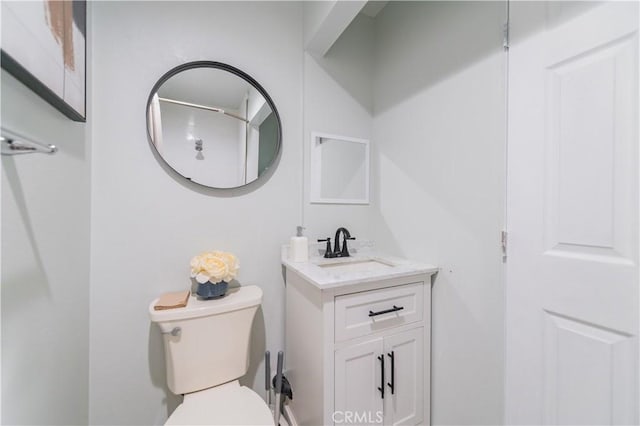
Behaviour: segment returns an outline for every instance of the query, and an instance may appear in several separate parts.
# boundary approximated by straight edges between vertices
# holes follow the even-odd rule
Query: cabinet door
[[[333,421],[337,424],[381,424],[383,417],[383,405],[382,392],[378,389],[382,384],[382,362],[379,357],[383,356],[383,338],[376,338],[363,343],[336,350],[335,355],[335,408]],[[385,388],[385,398],[389,394]]]
[[[386,367],[385,418],[384,423],[395,425],[411,425],[420,424],[423,420],[424,414],[424,370],[423,345],[424,341],[423,328],[418,328],[393,335],[384,338],[384,348]]]

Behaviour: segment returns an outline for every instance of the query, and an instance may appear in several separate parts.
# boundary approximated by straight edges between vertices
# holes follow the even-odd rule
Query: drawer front
[[[383,330],[423,320],[423,282],[339,296],[335,297],[335,341],[342,341],[374,333]]]

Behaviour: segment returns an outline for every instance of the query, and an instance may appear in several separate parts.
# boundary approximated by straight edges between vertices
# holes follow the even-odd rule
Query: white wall
[[[333,237],[337,228],[343,226],[350,230],[353,237],[368,240],[372,239],[371,221],[375,211],[373,205],[353,205],[311,204],[309,200],[310,189],[310,152],[312,132],[317,132],[363,139],[371,139],[372,123],[372,99],[373,21],[368,17],[359,15],[323,58],[317,58],[305,52],[304,59],[304,144],[305,148],[304,165],[305,174],[304,195],[304,224],[307,228],[305,233],[313,243],[317,238]]]
[[[273,352],[283,348],[283,282],[280,263],[280,245],[287,240],[300,220],[302,161],[302,9],[300,3],[278,2],[99,2],[93,7],[94,97],[92,187],[91,330],[90,423],[95,424],[161,424],[177,401],[165,387],[164,354],[158,330],[150,324],[147,311],[149,303],[162,292],[190,288],[188,263],[191,257],[205,249],[223,249],[237,254],[241,265],[238,280],[243,284],[258,284],[264,291],[263,305],[254,323],[252,366],[247,381],[263,387],[262,358],[266,347]],[[202,59],[221,61],[242,69],[257,80],[271,96],[282,117],[283,149],[279,164],[270,177],[240,190],[205,190],[183,181],[162,167],[147,143],[145,117],[146,98],[157,79],[177,64]]]
[[[505,6],[504,2],[390,2],[376,18],[373,139],[375,182],[373,188],[380,212],[373,225],[378,245],[406,257],[435,264],[442,268],[433,286],[432,383],[432,424],[501,424],[503,408],[503,281],[499,233],[503,227],[504,185],[504,58],[501,35]]]
[[[2,424],[86,424],[88,420],[89,293],[90,161],[86,124],[72,122],[3,70],[1,76],[2,125],[36,140],[56,144],[60,151],[53,156],[34,154],[2,158],[2,287],[1,306],[2,348]]]
[[[374,238],[379,249],[434,264],[442,268],[433,290],[432,419],[434,424],[501,424],[503,412],[503,280],[499,234],[503,226],[504,197],[504,60],[501,31],[505,16],[505,2],[392,2],[374,19],[359,15],[322,59],[306,54],[304,63],[305,169],[304,216],[310,240],[331,235],[337,226],[346,225],[356,237]],[[372,205],[366,206],[308,204],[309,140],[312,130],[372,139]]]

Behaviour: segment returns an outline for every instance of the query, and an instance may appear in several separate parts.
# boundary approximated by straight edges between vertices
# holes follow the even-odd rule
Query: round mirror
[[[269,95],[253,78],[240,70],[229,65],[211,61],[199,61],[185,64],[172,69],[159,80],[151,91],[147,105],[147,126],[150,143],[168,166],[185,178],[200,185],[215,188],[235,188],[251,183],[266,173],[278,158],[281,142],[281,125],[279,115]]]

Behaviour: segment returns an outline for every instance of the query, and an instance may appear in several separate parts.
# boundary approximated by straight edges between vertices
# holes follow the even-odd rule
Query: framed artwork
[[[11,74],[70,119],[82,122],[86,121],[86,1],[82,0],[65,1],[61,0],[9,1],[3,0],[1,4],[2,10],[2,44],[0,60],[1,67]]]

